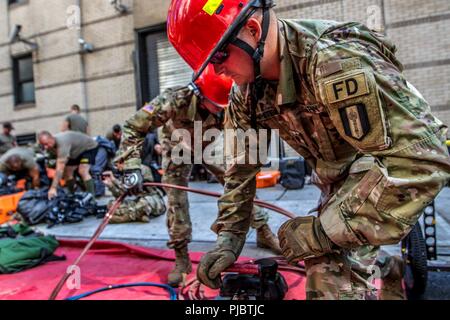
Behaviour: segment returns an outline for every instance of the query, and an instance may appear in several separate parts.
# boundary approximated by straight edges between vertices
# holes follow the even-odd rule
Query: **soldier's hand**
[[[283,256],[287,259],[288,263],[295,265],[300,261],[312,258],[319,257],[331,252],[337,248],[328,237],[321,226],[320,219],[312,216],[308,216],[304,217],[297,217],[286,222],[279,228],[278,235]]]
[[[102,178],[103,182],[106,186],[110,187],[112,186],[112,182],[114,178],[112,171],[106,171],[102,173]]]
[[[48,199],[51,200],[57,196],[57,189],[55,188],[50,188],[48,192]]]
[[[215,249],[205,254],[201,260],[197,270],[197,279],[203,284],[213,289],[219,288],[221,284],[221,274],[237,260],[245,242],[245,236],[240,236],[227,232],[219,233]]]
[[[141,170],[137,169],[135,170],[131,170],[125,171],[124,176],[124,185],[127,190],[129,190],[129,193],[133,195],[137,195],[143,192],[143,179],[142,175]]]
[[[159,144],[155,144],[154,149],[155,153],[158,155],[162,155],[163,151],[163,149],[161,145]]]
[[[234,263],[237,259],[233,252],[229,251],[219,251],[213,250],[213,251],[206,253],[202,258],[198,267],[197,272],[197,277],[200,282],[210,288],[214,289],[218,289],[221,285],[221,273]]]

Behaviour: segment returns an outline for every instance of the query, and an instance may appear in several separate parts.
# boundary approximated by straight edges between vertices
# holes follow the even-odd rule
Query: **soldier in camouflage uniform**
[[[131,199],[125,199],[125,200],[116,211],[110,221],[113,224],[133,222],[149,222],[151,217],[157,217],[163,215],[166,211],[164,196],[164,192],[160,189],[156,187],[145,187],[142,193]],[[118,197],[128,190],[124,185],[119,179],[115,178],[112,172],[104,172],[104,182],[114,197]],[[154,182],[154,178],[151,169],[144,165],[141,165],[140,169],[142,173],[144,183]],[[123,157],[118,156],[114,161],[120,170],[123,165]],[[111,201],[107,207],[111,207],[114,201]]]
[[[139,168],[141,160],[140,155],[140,148],[134,147],[141,144],[147,132],[152,131],[161,126],[163,126],[163,163],[164,175],[162,181],[165,183],[183,186],[187,186],[193,165],[184,163],[178,164],[173,161],[172,150],[177,143],[169,141],[175,129],[184,129],[190,133],[190,137],[194,140],[194,121],[201,121],[203,132],[212,128],[221,130],[223,126],[221,113],[215,114],[202,107],[202,100],[196,96],[190,87],[180,87],[167,90],[144,107],[125,123],[123,130],[123,140],[118,154],[127,152],[127,150],[134,149],[125,159],[125,170],[131,170]],[[189,274],[192,269],[188,254],[188,244],[192,238],[192,228],[190,219],[188,198],[186,192],[172,189],[167,189],[168,199],[167,223],[170,239],[167,246],[175,250],[176,258],[176,268],[168,275],[168,283],[176,287],[181,283],[185,274]],[[259,247],[269,248],[276,253],[280,252],[278,240],[267,225],[268,217],[267,212],[258,207],[254,207],[251,226],[257,230],[257,243]],[[223,184],[225,171],[223,167],[204,163],[205,167]],[[202,147],[206,148],[208,144],[204,142]],[[193,158],[193,149],[190,154]]]
[[[173,0],[168,19],[168,38],[186,61],[199,73],[206,64],[212,63],[219,74],[230,75],[236,83],[231,94],[231,102],[226,111],[225,128],[258,129],[278,129],[282,138],[305,158],[314,171],[312,180],[322,191],[317,214],[290,220],[281,227],[278,233],[283,254],[290,263],[305,262],[307,273],[307,299],[360,299],[373,298],[372,276],[379,246],[397,243],[407,235],[420,216],[424,207],[431,203],[450,177],[450,158],[445,146],[446,128],[431,112],[429,105],[415,88],[405,79],[402,66],[395,56],[396,48],[383,35],[370,30],[362,24],[315,20],[285,20],[276,18],[270,1],[238,1],[248,4],[243,7],[233,0],[223,0],[219,11],[212,1],[198,0]],[[218,288],[220,281],[220,273],[236,260],[241,252],[250,223],[250,211],[255,193],[255,177],[261,165],[233,164],[226,173],[225,193],[219,201],[219,216],[213,227],[218,235],[216,247],[202,258],[197,274],[200,281],[212,288]],[[196,44],[197,52],[189,52],[191,42]],[[207,31],[218,27],[215,38]],[[198,29],[185,28],[187,22]],[[206,53],[202,55],[197,48],[202,48]]]
[[[192,232],[189,211],[189,205],[186,192],[169,188],[168,193],[168,226],[171,239],[168,244],[169,248],[185,247],[192,239]],[[191,171],[193,166],[188,164],[175,164],[172,160],[172,151],[177,143],[171,141],[171,135],[173,128],[170,121],[168,125],[163,126],[162,134],[163,156],[163,164],[164,174],[162,179],[164,183],[183,186],[188,186]],[[272,249],[275,253],[280,253],[277,240],[273,237],[267,224],[269,218],[267,212],[255,205],[251,223],[251,227],[257,231],[257,246],[263,248]],[[204,167],[217,178],[218,182],[224,185],[224,179],[225,169],[223,165],[214,165],[207,163],[203,163]],[[213,128],[222,128],[221,117]],[[202,147],[206,148],[207,144]],[[189,128],[185,124],[185,128]],[[192,126],[189,130],[193,130]]]

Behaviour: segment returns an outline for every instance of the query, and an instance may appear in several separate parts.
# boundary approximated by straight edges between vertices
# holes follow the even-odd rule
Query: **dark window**
[[[138,31],[138,60],[138,97],[139,106],[150,101],[166,89],[177,86],[187,85],[192,80],[192,70],[182,59],[177,53],[168,40],[165,25],[162,26],[152,27],[148,29]]]
[[[33,68],[33,63],[31,54],[26,56],[16,57],[13,58],[13,67],[14,85],[15,103],[16,105],[35,102],[35,90]]]
[[[29,3],[29,0],[7,0],[8,6],[12,9],[19,6],[24,5]]]
[[[32,133],[28,134],[25,134],[16,136],[17,144],[20,146],[29,146],[35,144],[37,141],[36,137],[36,133]]]

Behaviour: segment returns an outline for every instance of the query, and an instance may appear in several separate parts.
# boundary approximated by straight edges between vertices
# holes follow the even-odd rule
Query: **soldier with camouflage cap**
[[[314,171],[312,180],[322,191],[317,216],[298,217],[287,222],[278,230],[283,255],[292,263],[304,260],[307,272],[307,299],[364,299],[373,297],[373,288],[370,282],[379,246],[399,243],[416,223],[426,205],[432,202],[450,177],[450,158],[445,146],[446,127],[432,115],[429,105],[415,88],[405,80],[402,66],[395,56],[396,47],[383,36],[356,22],[345,23],[317,20],[291,20],[277,19],[272,9],[273,1],[255,0],[227,0],[219,1],[197,0],[172,0],[167,24],[169,39],[180,54],[199,75],[208,64],[213,63],[217,73],[231,76],[236,84],[231,93],[231,102],[226,111],[226,128],[254,129],[269,128],[278,129],[282,138],[305,158]],[[241,252],[250,223],[250,206],[255,194],[255,178],[260,166],[249,164],[235,164],[226,172],[226,191],[219,201],[219,216],[213,227],[218,235],[216,247],[202,258],[197,273],[199,280],[213,289],[220,285],[220,273],[235,261]]]
[[[160,189],[156,187],[145,187],[142,193],[131,199],[125,199],[125,200],[116,211],[110,221],[113,224],[133,222],[149,222],[151,217],[157,217],[164,214],[166,211],[164,196],[164,192]],[[115,178],[112,172],[104,172],[104,182],[115,198],[118,197],[127,191],[126,187],[119,179]],[[154,182],[154,178],[151,169],[144,165],[140,165],[144,183]],[[129,152],[118,156],[113,160],[120,171],[123,168],[124,159],[132,152],[132,148],[130,148]],[[109,207],[113,205],[113,201],[109,203]]]
[[[214,84],[214,88],[207,87],[203,79],[198,85],[203,89],[201,97],[197,96],[193,87],[180,87],[167,90],[144,107],[125,123],[123,130],[123,138],[119,153],[129,153],[125,161],[125,172],[130,172],[140,168],[141,160],[141,146],[147,132],[152,131],[159,127],[164,126],[163,131],[165,138],[163,142],[163,163],[164,175],[162,180],[165,183],[183,186],[188,186],[189,177],[193,166],[187,163],[177,164],[172,159],[172,150],[176,143],[169,138],[176,129],[187,130],[194,139],[194,121],[200,121],[204,132],[212,128],[221,130],[223,126],[222,109],[218,104],[225,104],[228,99],[228,91],[221,89],[225,87],[230,90],[231,81],[220,80],[216,82],[209,81]],[[176,254],[176,267],[169,275],[168,280],[169,284],[176,287],[182,282],[184,275],[190,273],[192,269],[188,254],[188,244],[192,238],[192,228],[190,219],[188,198],[186,192],[172,189],[167,189],[168,203],[167,222],[170,239],[168,243],[169,248],[174,249]],[[268,248],[278,253],[280,252],[278,240],[267,225],[268,217],[267,212],[255,206],[252,216],[252,225],[257,231],[258,246]],[[223,183],[225,171],[223,167],[204,163],[205,167]],[[225,101],[219,97],[225,96]],[[203,143],[205,149],[208,143]],[[215,76],[210,74],[206,78]]]

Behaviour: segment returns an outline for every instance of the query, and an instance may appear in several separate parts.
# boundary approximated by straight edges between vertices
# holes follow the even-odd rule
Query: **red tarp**
[[[64,286],[57,299],[65,299],[69,297],[111,285],[144,282],[166,283],[167,277],[174,264],[174,255],[172,250],[161,250],[146,248],[111,242],[97,241],[80,264],[81,280],[81,289],[70,289]],[[17,274],[7,275],[0,275],[0,300],[43,300],[47,299],[69,265],[74,262],[87,242],[81,241],[60,240],[60,246],[55,254],[59,256],[63,255],[67,256],[67,261],[51,262]],[[137,287],[119,289],[100,293],[85,299],[100,300],[168,300],[169,294],[164,289],[156,288]],[[289,291],[285,299],[292,300],[305,300],[305,278],[297,273],[282,272],[289,286]],[[197,264],[203,253],[190,253],[191,258],[194,264],[194,271],[189,275],[188,280],[195,276]],[[207,290],[206,295],[210,300],[218,295],[218,291]],[[244,261],[250,258],[242,258],[238,261]]]

